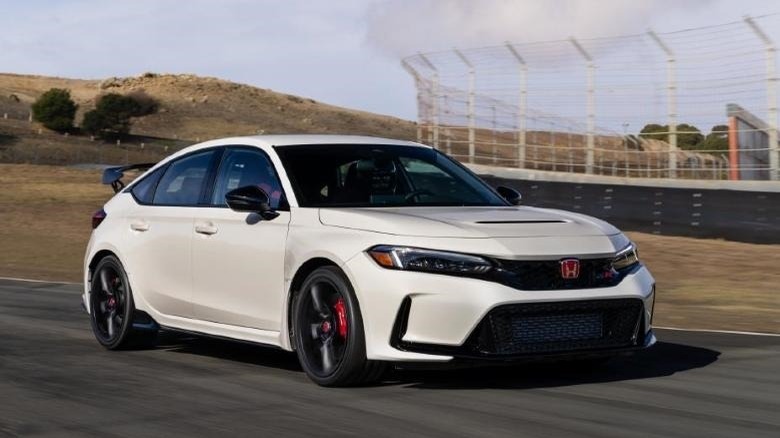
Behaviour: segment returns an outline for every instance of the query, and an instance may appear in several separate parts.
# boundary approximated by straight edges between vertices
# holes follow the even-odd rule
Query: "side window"
[[[163,173],[165,167],[161,167],[146,176],[131,188],[131,192],[137,201],[142,204],[151,204],[153,200],[154,191]]]
[[[258,150],[244,149],[229,149],[224,155],[217,176],[211,201],[212,205],[226,206],[225,196],[228,192],[236,188],[255,185],[263,189],[269,196],[272,208],[278,208],[282,197],[282,188],[274,168],[272,164],[264,153]]]
[[[153,205],[198,205],[210,164],[216,151],[210,150],[198,153],[173,161],[168,167],[161,179],[154,194]]]

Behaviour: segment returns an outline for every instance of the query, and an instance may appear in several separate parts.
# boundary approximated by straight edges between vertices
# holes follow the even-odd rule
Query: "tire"
[[[114,256],[107,256],[99,261],[93,272],[90,285],[90,318],[92,330],[98,342],[104,347],[110,350],[151,347],[156,343],[158,328],[156,323],[146,314],[135,309],[130,286],[127,275],[119,260]]]
[[[308,276],[294,298],[291,315],[293,320],[293,341],[301,366],[309,378],[319,385],[329,387],[362,385],[376,381],[381,377],[385,369],[385,363],[366,360],[365,337],[360,309],[352,287],[342,271],[333,266],[325,266],[317,269]]]

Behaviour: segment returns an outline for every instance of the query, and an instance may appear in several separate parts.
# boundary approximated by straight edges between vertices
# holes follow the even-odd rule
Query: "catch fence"
[[[770,14],[713,26],[662,33],[648,31],[626,36],[524,43],[507,43],[497,46],[423,53],[403,58],[402,65],[414,78],[418,94],[418,140],[450,153],[464,162],[555,171],[638,177],[714,179],[778,179],[777,89],[775,44],[765,30],[780,27],[780,14]]]

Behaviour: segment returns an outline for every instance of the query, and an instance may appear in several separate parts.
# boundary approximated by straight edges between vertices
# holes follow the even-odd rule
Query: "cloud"
[[[378,5],[368,15],[369,24],[367,38],[370,43],[393,55],[401,56],[420,51],[449,49],[454,46],[467,47],[498,44],[504,41],[525,42],[565,39],[570,36],[587,37],[611,36],[644,32],[649,26],[682,16],[690,17],[713,4],[715,0],[657,0],[653,1],[603,0],[486,0],[479,1],[463,0],[417,0],[413,2],[401,0],[389,0]]]

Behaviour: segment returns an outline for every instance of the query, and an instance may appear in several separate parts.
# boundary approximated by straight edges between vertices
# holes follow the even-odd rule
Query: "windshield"
[[[410,146],[384,145],[302,145],[276,148],[290,180],[300,207],[387,207],[410,206],[506,206],[506,202],[496,194],[482,181],[469,171],[448,157],[433,149]]]

